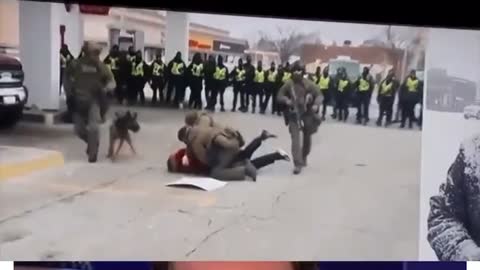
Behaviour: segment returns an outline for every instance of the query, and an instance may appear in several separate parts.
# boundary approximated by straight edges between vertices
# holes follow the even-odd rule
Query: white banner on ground
[[[12,261],[0,261],[0,270],[13,270],[14,268],[14,262]]]
[[[166,184],[166,186],[177,187],[192,187],[199,188],[206,191],[213,191],[220,188],[226,186],[227,182],[217,180],[212,178],[206,177],[182,177],[182,178],[176,181],[172,182]]]

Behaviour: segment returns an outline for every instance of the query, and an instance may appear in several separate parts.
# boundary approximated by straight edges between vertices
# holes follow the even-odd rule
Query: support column
[[[167,11],[166,22],[165,50],[165,57],[166,63],[173,59],[177,51],[181,52],[183,60],[187,62],[188,56],[189,30],[189,22],[188,13],[182,12],[177,12]]]
[[[29,98],[27,106],[31,107],[34,105],[41,110],[56,111],[60,109],[60,97],[59,93],[60,75],[60,25],[66,25],[65,41],[70,47],[72,54],[78,54],[83,42],[83,25],[79,11],[76,5],[71,12],[67,14],[64,4],[41,2],[19,1],[19,40],[20,56],[23,66],[25,74],[25,84],[29,90]]]
[[[135,50],[139,50],[143,53],[141,54],[144,55],[145,43],[145,36],[143,31],[139,30],[135,30],[134,35],[134,46]]]

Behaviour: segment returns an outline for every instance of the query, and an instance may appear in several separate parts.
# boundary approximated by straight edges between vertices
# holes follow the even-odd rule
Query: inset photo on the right
[[[480,105],[478,91],[480,83],[480,31],[443,29],[431,29],[426,59],[427,65],[424,122],[422,138],[422,164],[420,200],[420,231],[419,260],[466,261],[480,261],[480,119]]]

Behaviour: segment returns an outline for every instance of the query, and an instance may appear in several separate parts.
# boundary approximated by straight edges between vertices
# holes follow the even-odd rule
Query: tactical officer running
[[[98,153],[99,143],[99,123],[105,115],[107,107],[106,100],[106,92],[114,91],[116,84],[113,75],[106,65],[101,62],[99,56],[101,49],[98,45],[88,42],[85,46],[85,56],[72,62],[67,68],[65,74],[65,86],[66,94],[73,100],[74,108],[74,113],[73,118],[75,131],[79,138],[87,143],[87,153],[89,162],[96,162]]]
[[[357,106],[357,111],[356,120],[358,124],[366,125],[369,121],[369,112],[370,100],[373,89],[375,84],[372,77],[369,73],[369,68],[364,67],[362,74],[358,79],[355,84],[356,92],[355,94]]]
[[[284,106],[284,113],[287,126],[288,125],[291,136],[292,144],[292,154],[294,162],[293,174],[299,174],[304,166],[307,166],[307,158],[311,149],[311,137],[317,130],[321,120],[316,113],[323,100],[323,98],[317,86],[309,80],[304,78],[304,67],[297,61],[292,69],[292,79],[287,80],[284,85],[280,88],[277,99],[279,103]],[[299,137],[303,134],[303,140]]]

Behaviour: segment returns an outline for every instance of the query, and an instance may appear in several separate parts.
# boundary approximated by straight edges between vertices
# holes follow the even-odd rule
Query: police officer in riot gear
[[[129,46],[128,49],[127,54],[127,58],[129,61],[133,61],[135,59],[136,53],[135,48],[133,46]]]
[[[319,75],[317,83],[318,87],[319,87],[324,99],[323,98],[322,111],[322,120],[326,120],[326,113],[327,107],[330,101],[333,94],[334,88],[334,81],[329,75],[329,68],[327,65],[323,70],[321,75]]]
[[[133,105],[138,99],[140,96],[140,101],[143,106],[145,103],[145,98],[144,89],[146,81],[147,65],[143,60],[142,53],[141,51],[137,51],[134,59],[131,60],[132,67],[132,71],[131,75],[133,83],[132,88],[128,90],[131,91],[131,97],[130,101]]]
[[[159,53],[156,57],[156,58],[152,64],[151,65],[152,74],[151,79],[151,83],[150,83],[153,93],[152,100],[152,104],[156,104],[157,102],[157,95],[160,102],[161,103],[165,102],[164,101],[164,90],[166,82],[166,66],[163,62]]]
[[[189,104],[188,104],[190,108],[203,109],[201,93],[203,88],[204,66],[202,58],[200,53],[195,53],[192,59],[191,63],[187,69],[188,71],[188,79],[190,90]]]
[[[104,62],[111,71],[114,76],[116,83],[117,81],[117,86],[114,92],[117,99],[120,104],[122,100],[118,83],[119,79],[119,66],[120,54],[118,45],[113,45],[109,53],[105,58],[103,62]]]
[[[244,68],[243,61],[241,58],[238,60],[238,64],[236,68],[231,72],[230,77],[232,78],[233,84],[233,91],[234,95],[233,97],[232,112],[235,112],[237,107],[238,96],[240,95],[240,108],[241,112],[244,108],[245,100],[245,87],[246,71]]]
[[[220,99],[221,111],[225,113],[224,102],[224,93],[226,88],[228,84],[228,75],[229,73],[227,68],[223,62],[223,58],[220,54],[217,59],[217,63],[214,75],[213,74],[214,82],[214,86],[213,90],[211,94],[209,103],[206,110],[214,111],[217,103],[217,97],[219,96]]]
[[[262,61],[258,61],[256,70],[255,71],[253,90],[250,95],[252,104],[252,113],[255,113],[256,109],[257,101],[257,96],[258,98],[258,104],[260,108],[262,105],[264,93],[265,85],[265,71],[263,70],[263,66]]]
[[[347,71],[343,68],[339,68],[337,71],[335,86],[335,100],[336,98],[334,113],[332,117],[338,119],[338,121],[342,121],[346,122],[348,118],[349,114],[349,102],[351,89],[352,85],[348,78]]]
[[[368,67],[364,67],[363,71],[361,75],[358,79],[355,84],[356,91],[355,95],[357,106],[357,123],[365,125],[369,122],[369,112],[370,100],[373,89],[375,85],[372,76],[368,73],[370,72]]]
[[[180,103],[184,102],[185,92],[185,72],[186,66],[182,58],[181,52],[177,52],[175,56],[168,65],[167,70],[169,75],[168,78],[167,91],[166,102],[170,102],[174,89],[175,91],[175,95],[173,103],[174,107],[178,108]]]
[[[250,97],[255,91],[254,81],[255,75],[255,68],[251,62],[252,60],[250,55],[249,54],[246,58],[246,62],[244,66],[246,73],[245,75],[246,77],[245,81],[244,98],[245,103],[241,105],[240,111],[245,112],[247,113],[250,102]]]
[[[420,88],[421,84],[419,80],[416,76],[416,71],[412,70],[409,75],[405,80],[402,86],[400,97],[400,102],[402,103],[401,107],[402,109],[401,128],[404,128],[407,120],[409,121],[409,128],[413,128],[413,123],[415,120],[415,116],[414,111],[415,105],[419,102],[420,98],[421,90]]]
[[[284,107],[285,120],[290,132],[292,143],[292,153],[294,164],[293,174],[299,174],[303,167],[307,166],[307,158],[311,150],[311,137],[317,130],[321,120],[317,113],[319,107],[323,100],[321,93],[317,86],[312,82],[304,77],[304,67],[300,62],[296,62],[292,68],[292,78],[286,81],[280,89],[277,97],[279,105]]]
[[[87,144],[87,153],[89,162],[96,162],[98,153],[99,143],[99,124],[104,117],[107,109],[106,93],[115,90],[116,84],[113,75],[109,68],[99,60],[99,56],[101,49],[98,45],[91,43],[86,43],[84,49],[85,55],[68,66],[65,72],[65,89],[68,96],[73,100],[74,108],[74,113],[73,117],[75,133]]]
[[[266,72],[266,84],[264,88],[265,93],[262,104],[261,105],[261,113],[264,114],[266,110],[271,96],[272,98],[272,113],[275,113],[274,106],[276,102],[275,99],[276,99],[276,95],[278,91],[278,73],[276,67],[275,62],[272,62],[271,65],[270,69]]]
[[[204,66],[204,73],[205,87],[204,92],[205,100],[208,107],[208,103],[211,97],[211,93],[213,92],[214,84],[214,79],[213,77],[216,70],[216,63],[215,58],[213,55],[209,55],[207,60]]]
[[[385,126],[389,126],[392,122],[393,107],[396,91],[397,93],[398,83],[395,79],[395,76],[393,70],[390,70],[388,73],[386,78],[380,82],[377,96],[377,100],[379,105],[379,115],[376,124],[381,127],[383,121],[383,117],[386,116],[386,121]]]

